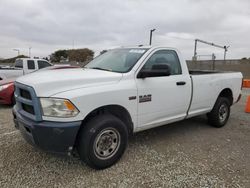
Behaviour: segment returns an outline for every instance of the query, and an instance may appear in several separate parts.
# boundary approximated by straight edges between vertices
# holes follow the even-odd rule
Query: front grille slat
[[[31,100],[32,100],[31,96],[29,91],[22,89],[20,89],[20,96],[26,99]]]
[[[39,99],[38,99],[34,89],[31,87],[26,85],[20,84],[22,83],[15,82],[15,87],[16,107],[21,114],[26,117],[32,119],[36,121],[42,121],[42,116],[41,112]]]
[[[35,113],[34,108],[32,103],[29,102],[33,100],[32,99],[30,92],[28,90],[21,88],[19,89],[20,95],[22,99],[20,100],[22,109],[26,112],[30,114],[35,115]]]
[[[28,113],[33,114],[31,115],[35,115],[34,108],[33,106],[26,104],[22,104],[22,106],[23,110],[27,112]]]

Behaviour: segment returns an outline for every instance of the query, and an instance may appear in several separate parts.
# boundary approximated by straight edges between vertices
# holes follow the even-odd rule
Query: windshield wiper
[[[113,72],[112,71],[111,69],[106,69],[98,67],[89,67],[87,68],[100,70],[107,71]]]

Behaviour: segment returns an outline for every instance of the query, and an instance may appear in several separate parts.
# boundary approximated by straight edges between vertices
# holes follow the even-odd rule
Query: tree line
[[[87,48],[84,48],[80,49],[76,49],[62,50],[58,50],[51,54],[50,57],[50,61],[53,63],[57,63],[62,61],[77,62],[86,62],[92,60],[94,56],[94,51]]]
[[[64,50],[58,50],[53,53],[49,56],[49,58],[46,57],[41,59],[44,59],[49,60],[53,63],[59,63],[63,61],[73,62],[77,62],[82,63],[87,62],[93,59],[94,55],[94,51],[90,49],[86,48],[81,48],[83,49],[71,49],[67,50],[63,49]],[[29,57],[24,55],[20,55],[12,58],[2,59],[1,58],[0,63],[5,64],[3,63],[10,64],[14,63],[16,59],[21,58],[27,58]]]

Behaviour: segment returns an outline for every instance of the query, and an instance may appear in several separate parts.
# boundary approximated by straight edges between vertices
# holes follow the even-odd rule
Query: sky
[[[224,46],[230,46],[227,54],[227,58],[234,59],[245,57],[250,57],[250,0],[244,0],[167,0],[70,0],[0,0],[0,58],[9,58],[17,55],[17,52],[12,49],[19,49],[21,54],[28,55],[29,51],[29,47],[31,47],[31,56],[46,57],[58,49],[89,48],[95,51],[97,56],[102,49],[111,49],[117,47],[143,44],[148,46],[149,40],[149,31],[154,28],[156,29],[153,33],[153,45],[157,45],[177,48],[181,51],[185,59],[191,59],[194,52],[194,39],[200,39]],[[215,53],[217,59],[223,59],[223,49],[215,48],[214,47],[199,43],[197,51],[200,59],[211,59],[211,54]]]

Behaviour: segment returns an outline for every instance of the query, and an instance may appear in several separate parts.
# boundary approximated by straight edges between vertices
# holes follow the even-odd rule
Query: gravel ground
[[[208,125],[205,116],[198,117],[142,132],[137,134],[131,138],[126,153],[118,163],[110,168],[100,171],[92,170],[75,158],[63,157],[48,154],[34,148],[25,142],[18,131],[15,130],[12,120],[11,108],[7,106],[0,106],[0,187],[111,187],[250,187],[250,115],[244,112],[246,100],[246,96],[250,94],[250,89],[243,91],[243,97],[241,101],[232,107],[232,115],[226,127],[219,129],[213,128]]]

